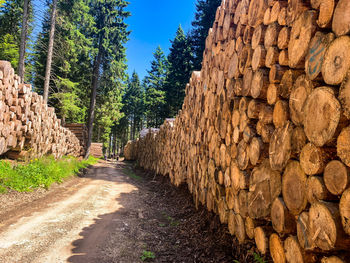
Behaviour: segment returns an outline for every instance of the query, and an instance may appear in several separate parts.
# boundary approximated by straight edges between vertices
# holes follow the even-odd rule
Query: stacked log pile
[[[80,155],[83,156],[85,155],[86,147],[87,146],[88,134],[87,128],[85,124],[77,123],[71,123],[67,124],[67,123],[63,126],[66,128],[70,130],[78,139],[80,143],[81,147],[81,151]]]
[[[90,150],[90,155],[91,155],[96,158],[100,158],[104,156],[103,153],[103,143],[91,143]]]
[[[52,154],[56,159],[66,155],[80,156],[81,147],[79,141],[75,135],[67,129],[61,126],[61,120],[57,118],[54,109],[43,102],[43,97],[32,91],[31,85],[23,83],[19,76],[15,75],[14,70],[9,62],[5,61],[0,61],[0,155],[6,154],[7,157],[12,159],[23,158],[33,158],[40,157],[46,154]]]
[[[350,51],[350,0],[304,0],[225,0],[218,9],[215,21],[207,37],[201,71],[193,73],[186,90],[186,96],[181,110],[173,122],[166,121],[158,133],[151,133],[133,144],[139,164],[145,168],[170,177],[173,184],[187,183],[197,205],[201,203],[219,215],[222,223],[226,223],[230,232],[241,244],[253,239],[261,254],[270,253],[275,262],[348,262],[350,245]]]

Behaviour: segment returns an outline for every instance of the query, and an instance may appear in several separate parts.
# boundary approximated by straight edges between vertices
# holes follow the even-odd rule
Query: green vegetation
[[[97,162],[96,158],[91,157],[87,160],[79,160],[73,157],[65,157],[59,160],[55,160],[52,156],[36,159],[24,164],[14,164],[4,160],[0,161],[0,193],[3,193],[10,189],[20,192],[29,192],[39,187],[48,189],[52,183],[56,182],[60,183],[63,179],[78,173],[80,169],[85,168]]]
[[[144,250],[140,258],[141,258],[142,261],[146,261],[150,260],[155,259],[155,255],[154,253],[150,251]]]
[[[169,225],[173,227],[177,227],[180,223],[180,222],[176,220],[172,217],[168,215],[167,214],[166,212],[162,212],[162,214],[169,223]],[[161,224],[164,225],[165,227],[165,224]]]
[[[256,253],[253,254],[255,262],[258,263],[266,263],[266,262],[262,256]]]

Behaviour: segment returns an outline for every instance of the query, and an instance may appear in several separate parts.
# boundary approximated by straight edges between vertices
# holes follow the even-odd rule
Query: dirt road
[[[56,187],[35,200],[26,201],[19,205],[4,209],[0,213],[0,262],[8,263],[17,262],[70,262],[74,263],[85,262],[141,262],[142,255],[147,260],[157,262],[232,262],[238,249],[232,250],[232,239],[227,233],[227,229],[219,224],[218,220],[204,210],[195,211],[189,195],[185,189],[179,190],[167,183],[165,178],[152,177],[145,179],[134,173],[130,164],[105,162],[100,162],[88,171],[84,178],[76,178]]]

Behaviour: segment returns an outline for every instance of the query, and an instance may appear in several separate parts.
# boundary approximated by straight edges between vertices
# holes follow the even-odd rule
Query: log
[[[258,69],[254,74],[252,78],[250,89],[251,96],[254,98],[266,99],[267,95],[268,81],[268,74],[266,70],[262,69]]]
[[[263,67],[265,64],[266,51],[264,47],[262,45],[258,45],[254,50],[252,58],[252,67],[253,71],[255,71],[261,67]]]
[[[234,235],[235,233],[235,224],[236,220],[235,219],[235,215],[233,211],[231,209],[228,214],[228,228],[231,235]]]
[[[339,100],[341,103],[343,113],[347,119],[350,119],[350,69],[346,77],[342,83],[339,92]]]
[[[275,105],[273,113],[273,121],[274,125],[276,128],[280,128],[286,125],[289,119],[289,109],[288,104],[287,102],[282,100],[278,100]]]
[[[285,170],[283,174],[282,183],[282,191],[283,199],[290,212],[294,215],[298,215],[306,208],[307,202],[306,189],[307,185],[306,184],[307,178],[298,161],[290,161]]]
[[[281,177],[279,173],[271,169],[271,168],[267,159],[265,159],[259,166],[254,168],[249,179],[248,208],[248,213],[250,218],[255,219],[264,218],[270,215],[270,210],[273,200],[278,197],[281,192]]]
[[[277,234],[273,233],[274,234],[270,235],[269,242],[270,253],[272,258],[275,263],[284,263],[286,262],[286,258],[282,241],[281,240]]]
[[[268,6],[265,0],[251,0],[250,2],[248,16],[248,25],[255,28],[263,22],[264,14]]]
[[[286,49],[282,50],[281,50],[278,57],[278,63],[283,66],[288,66],[289,64],[288,50]]]
[[[322,66],[322,75],[324,80],[327,84],[334,85],[340,84],[344,79],[350,67],[350,55],[348,51],[350,48],[350,36],[341,36],[332,41],[329,45],[324,56],[324,60]]]
[[[268,68],[270,68],[278,62],[279,58],[279,52],[277,47],[276,47],[270,46],[272,47],[267,48],[267,51],[265,61],[265,66]]]
[[[323,257],[321,261],[321,263],[345,263],[345,261],[344,261],[339,258],[335,256],[330,256],[332,257]]]
[[[235,234],[240,244],[243,244],[245,242],[246,238],[245,227],[244,220],[241,215],[237,214],[235,216]]]
[[[350,166],[350,146],[349,142],[350,136],[350,126],[343,129],[342,130],[338,137],[337,142],[337,154],[344,164],[345,163],[349,168]]]
[[[340,104],[334,95],[333,90],[327,87],[320,87],[313,90],[309,96],[305,103],[304,110],[304,121],[303,121],[305,133],[308,138],[311,142],[317,146],[321,147],[332,139],[338,125],[340,118]]]
[[[349,1],[345,0],[339,0],[339,1],[334,11],[333,19],[332,24],[332,29],[334,33],[338,36],[344,35],[349,33],[350,31],[350,19],[348,15],[350,11],[350,5]]]
[[[306,262],[311,263],[316,262],[317,258],[315,255],[305,253],[300,246],[296,237],[294,236],[289,236],[284,242],[284,248],[287,262],[294,263],[302,263]]]
[[[328,191],[334,195],[341,195],[348,186],[350,181],[349,172],[348,168],[341,162],[337,160],[331,160],[326,166],[324,170],[324,181]]]
[[[290,68],[299,68],[303,66],[304,59],[307,53],[310,42],[316,30],[316,12],[310,10],[302,13],[296,20],[293,24],[291,31],[290,40],[288,45],[289,63]]]
[[[318,176],[310,176],[307,180],[307,188],[306,192],[308,202],[311,204],[315,203],[321,200],[330,200],[334,199],[330,192],[327,189],[324,183],[324,181],[322,177]]]
[[[304,109],[305,103],[308,97],[311,93],[313,89],[313,85],[311,81],[307,79],[305,75],[300,75],[297,79],[291,91],[289,100],[290,116],[293,123],[298,126],[299,125],[303,125]]]
[[[302,248],[306,250],[310,250],[314,249],[314,245],[310,235],[309,212],[302,212],[299,216],[297,222],[297,235],[299,243]]]
[[[311,143],[307,143],[303,148],[300,155],[300,163],[303,170],[307,175],[313,175],[322,173],[324,169],[325,165],[325,155],[324,151],[320,148],[316,146]]]
[[[341,199],[340,200],[339,207],[342,224],[344,230],[349,236],[350,234],[350,188],[348,188],[342,195]]]
[[[299,76],[303,74],[303,71],[297,70],[290,70],[292,69],[285,71],[281,80],[280,85],[280,96],[286,99],[287,99],[290,97],[291,91],[296,80]]]
[[[280,31],[279,32],[277,41],[277,45],[279,49],[284,50],[282,49],[287,49],[288,47],[289,42],[290,38],[290,28],[288,27],[282,27]]]
[[[307,140],[303,127],[298,126],[300,127],[294,127],[292,134],[292,153],[297,154],[299,154],[302,150],[303,148],[306,144]]]
[[[267,100],[268,104],[272,105],[274,104],[278,101],[279,97],[279,85],[275,84],[269,84],[267,91]]]
[[[264,37],[266,29],[267,28],[263,25],[261,24],[255,28],[254,31],[251,42],[252,49],[254,49],[255,50],[258,46],[263,44],[264,42]]]
[[[350,242],[345,233],[342,227],[341,222],[338,205],[333,203],[323,202],[317,202],[312,204],[309,212],[310,230],[310,236],[314,244],[321,249],[327,251],[332,250],[336,248],[349,248]]]
[[[319,13],[317,21],[318,26],[322,28],[330,27],[333,15],[334,7],[335,5],[334,0],[311,0],[311,4],[312,8],[320,10],[319,11]]]
[[[271,231],[271,229],[267,227],[256,227],[254,231],[254,237],[256,245],[258,249],[261,254],[265,255],[268,250],[268,246],[269,242],[268,241],[268,236],[270,235]]]
[[[269,47],[276,46],[277,44],[278,35],[280,28],[280,26],[276,23],[272,23],[274,24],[271,24],[267,27],[265,35],[264,44],[265,48],[268,49]]]
[[[269,147],[269,156],[271,168],[275,170],[282,171],[283,169],[287,164],[287,163],[291,156],[291,136],[293,128],[290,122],[287,122],[284,126],[276,129],[273,134],[271,140]]]
[[[288,210],[282,198],[276,198],[272,204],[271,211],[271,219],[274,230],[280,234],[285,234],[294,233],[296,230],[296,225],[295,220],[293,216]]]
[[[264,145],[261,139],[257,137],[253,137],[250,144],[249,143],[248,151],[249,159],[251,164],[255,166],[256,165],[265,157],[266,157],[263,152],[264,146]]]
[[[245,219],[245,230],[246,234],[249,239],[253,239],[254,237],[254,230],[256,226],[255,221],[251,218],[248,216]]]

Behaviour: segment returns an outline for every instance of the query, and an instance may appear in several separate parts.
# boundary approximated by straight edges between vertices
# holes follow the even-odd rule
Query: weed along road
[[[0,262],[8,263],[19,262],[106,262],[118,254],[122,262],[135,262],[139,261],[140,256],[133,253],[135,246],[123,232],[128,231],[130,221],[125,215],[137,218],[141,213],[133,202],[133,196],[138,195],[138,188],[131,183],[132,179],[124,173],[130,168],[124,168],[108,162],[100,162],[88,171],[84,178],[77,178],[58,186],[39,199],[8,211],[0,216]]]

